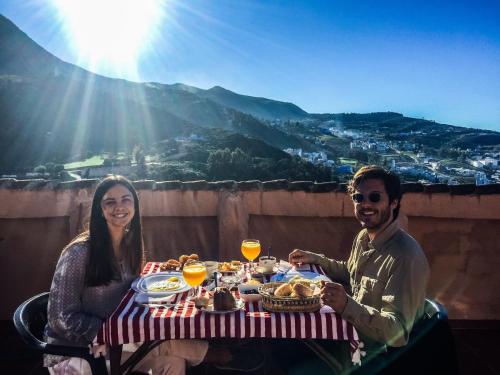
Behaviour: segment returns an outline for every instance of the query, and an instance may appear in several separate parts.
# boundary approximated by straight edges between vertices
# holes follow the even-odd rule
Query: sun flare
[[[81,60],[86,60],[91,66],[105,65],[113,67],[118,70],[135,66],[139,56],[149,48],[158,31],[159,26],[165,14],[166,0],[51,0],[57,10],[58,15],[72,46],[77,52]]]

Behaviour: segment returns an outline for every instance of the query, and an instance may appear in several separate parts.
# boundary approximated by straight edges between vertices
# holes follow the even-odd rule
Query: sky
[[[411,117],[423,118],[453,125],[500,131],[500,0],[481,1],[405,0],[354,1],[196,0],[0,0],[0,13],[12,21],[32,39],[57,57],[102,75],[142,82],[181,83],[207,89],[217,85],[241,94],[263,97],[293,103],[310,113],[322,113],[395,111]]]

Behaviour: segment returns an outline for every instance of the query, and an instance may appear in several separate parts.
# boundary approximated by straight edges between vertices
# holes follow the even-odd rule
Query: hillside
[[[227,107],[232,108],[241,112],[249,114],[255,117],[269,120],[278,119],[302,119],[307,117],[308,113],[292,103],[281,102],[264,98],[247,96],[238,94],[218,86],[216,86],[208,90],[199,92],[200,96],[211,99],[211,100]]]
[[[34,42],[5,17],[0,16],[0,109],[2,116],[0,123],[0,145],[4,151],[0,170],[10,170],[23,167],[31,167],[38,162],[49,161],[65,162],[69,157],[102,151],[131,151],[135,144],[150,145],[168,137],[199,132],[203,128],[220,128],[256,138],[276,147],[300,147],[304,142],[297,138],[272,127],[249,114],[224,106],[209,98],[189,91],[178,85],[167,85],[156,83],[138,83],[104,77],[67,63],[50,54]]]
[[[234,135],[224,137],[241,145],[241,149],[256,158],[280,159],[284,148],[301,148],[304,152],[325,151],[331,159],[344,157],[350,150],[350,136],[332,136],[329,128],[352,131],[365,138],[390,141],[409,141],[419,146],[444,150],[452,148],[473,149],[485,146],[495,150],[500,143],[500,133],[437,123],[429,120],[408,117],[396,112],[317,114],[309,114],[294,104],[239,94],[218,86],[206,90],[183,84],[141,83],[109,78],[92,73],[75,65],[64,62],[39,46],[9,20],[0,15],[0,145],[3,151],[0,170],[6,172],[22,169],[28,170],[41,163],[51,162],[64,163],[70,160],[82,160],[92,154],[124,152],[130,155],[135,146],[141,145],[146,150],[154,145],[181,136],[204,134],[209,130],[220,130]],[[208,137],[214,144],[205,148],[234,148],[225,141]]]

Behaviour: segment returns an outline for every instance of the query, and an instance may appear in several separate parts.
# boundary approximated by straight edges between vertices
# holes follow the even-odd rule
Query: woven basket
[[[285,297],[279,297],[272,294],[271,292],[284,283],[280,282],[275,282],[262,285],[259,288],[259,293],[262,297],[262,305],[265,310],[272,312],[313,312],[317,311],[321,308],[319,295],[314,295],[310,297],[299,297],[301,298],[287,296]]]

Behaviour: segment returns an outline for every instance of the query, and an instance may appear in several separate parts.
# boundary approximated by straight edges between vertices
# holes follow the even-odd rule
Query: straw
[[[268,258],[272,257],[271,256],[271,246],[269,246],[268,249]]]

